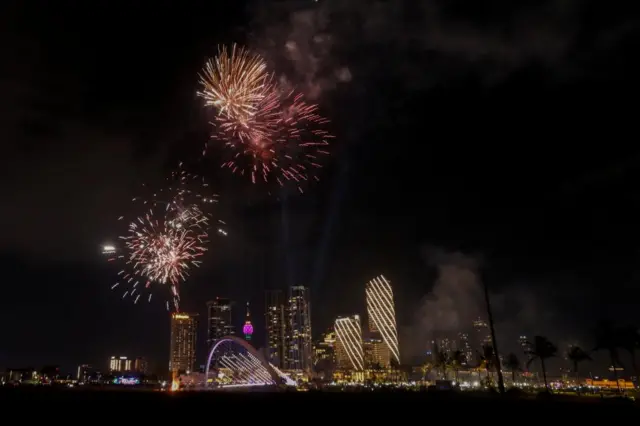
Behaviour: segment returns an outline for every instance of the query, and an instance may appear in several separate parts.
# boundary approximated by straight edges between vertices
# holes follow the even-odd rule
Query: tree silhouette
[[[632,367],[633,367],[635,375],[640,379],[640,371],[636,359],[636,351],[640,351],[640,330],[634,326],[626,326],[619,328],[617,333],[619,346],[624,350],[628,352],[631,358]]]
[[[511,353],[508,355],[505,365],[510,369],[512,376],[512,383],[515,387],[516,377],[516,373],[521,371],[521,365],[520,361],[517,356],[513,353]]]
[[[527,366],[531,365],[535,360],[539,359],[541,364],[542,371],[545,387],[549,391],[549,387],[547,381],[545,360],[556,356],[557,352],[557,347],[544,336],[535,336],[528,354],[531,358],[527,361]]]
[[[571,346],[567,353],[567,357],[572,364],[576,382],[578,381],[578,369],[579,363],[586,361],[591,361],[591,356],[581,348],[577,346]]]
[[[609,355],[616,383],[618,388],[618,392],[621,392],[619,381],[618,382],[617,366],[622,366],[620,359],[618,350],[621,346],[620,331],[614,327],[611,321],[605,320],[599,323],[596,335],[596,345],[593,351],[606,350],[609,354]]]
[[[456,350],[452,355],[450,361],[451,361],[451,365],[454,370],[455,377],[456,383],[458,380],[458,375],[459,371],[466,360],[465,355],[460,350]]]
[[[446,352],[439,350],[436,353],[435,366],[436,368],[441,370],[443,375],[444,380],[448,379],[447,378],[447,368],[449,367],[450,363],[450,359]]]

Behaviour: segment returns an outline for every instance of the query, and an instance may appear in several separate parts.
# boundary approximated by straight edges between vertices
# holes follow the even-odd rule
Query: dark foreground
[[[538,397],[499,396],[494,394],[393,392],[383,393],[292,392],[269,393],[261,392],[177,392],[86,390],[60,390],[41,388],[28,389],[20,388],[0,388],[0,405],[10,412],[14,408],[28,416],[40,413],[65,413],[81,422],[88,417],[105,420],[109,418],[119,421],[200,421],[213,415],[237,416],[238,421],[247,420],[260,422],[272,418],[289,419],[294,423],[310,424],[318,421],[344,424],[348,421],[379,421],[383,418],[393,426],[401,426],[392,423],[405,423],[446,417],[454,423],[463,419],[482,421],[495,416],[502,423],[535,419],[550,422],[564,414],[573,421],[579,420],[592,421],[597,414],[602,421],[623,414],[640,412],[638,403],[620,399],[601,400],[596,398]]]

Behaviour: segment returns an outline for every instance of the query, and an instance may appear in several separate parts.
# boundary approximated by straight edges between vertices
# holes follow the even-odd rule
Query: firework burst
[[[238,174],[249,177],[253,183],[275,181],[282,187],[291,182],[303,193],[303,182],[318,179],[316,173],[322,166],[323,157],[329,155],[329,140],[334,137],[323,127],[330,121],[318,114],[318,106],[305,101],[303,95],[292,91],[284,92],[273,86],[270,91],[257,105],[255,114],[247,122],[241,123],[224,116],[219,116],[214,124],[217,130],[213,138],[222,142],[233,152],[232,157],[221,165]]]
[[[266,62],[260,56],[234,44],[230,51],[224,46],[219,48],[218,56],[208,62],[200,76],[200,81],[202,88],[198,95],[205,99],[205,105],[215,107],[220,113],[228,119],[241,123],[247,123],[258,110],[257,106],[263,99],[269,91],[271,77],[267,72]]]
[[[173,307],[179,311],[180,286],[187,278],[191,269],[200,265],[200,258],[207,250],[209,224],[211,215],[205,212],[206,205],[217,201],[217,195],[203,195],[200,191],[208,186],[196,176],[187,173],[180,169],[169,177],[167,186],[147,197],[135,197],[133,201],[142,203],[147,211],[129,223],[126,234],[120,237],[121,245],[104,245],[103,251],[111,262],[123,263],[123,267],[118,273],[118,280],[111,289],[126,286],[123,298],[131,297],[137,304],[144,292],[148,292],[146,299],[150,302],[152,298],[152,287],[156,284],[169,286]],[[169,299],[165,306],[170,309]],[[118,220],[124,220],[123,215]]]

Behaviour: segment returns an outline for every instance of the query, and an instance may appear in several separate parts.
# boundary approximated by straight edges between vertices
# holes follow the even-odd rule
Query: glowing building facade
[[[366,288],[366,301],[370,332],[379,334],[381,338],[388,348],[390,353],[391,360],[400,365],[400,358],[397,328],[393,293],[391,285],[381,274],[367,283]]]
[[[290,370],[307,371],[311,371],[312,367],[313,351],[311,328],[311,314],[309,288],[302,286],[292,286],[289,290],[289,296],[287,314],[286,343],[287,351],[286,368]]]
[[[197,314],[173,313],[171,319],[170,357],[169,368],[170,372],[175,374],[183,372],[189,372],[193,371],[195,363],[196,342],[197,330]]]
[[[265,320],[267,336],[267,351],[266,355],[269,362],[274,365],[280,368],[285,368],[286,350],[285,338],[286,334],[285,309],[283,295],[280,290],[268,290],[265,295],[265,299],[266,303],[265,308]]]
[[[132,371],[132,360],[127,357],[123,356],[116,357],[115,355],[110,358],[109,368],[110,372],[127,372]]]
[[[210,349],[217,340],[225,336],[235,334],[235,329],[233,325],[232,314],[232,300],[218,297],[211,301],[207,302],[208,321],[207,328],[207,344]]]
[[[361,321],[359,315],[355,315],[348,317],[341,317],[337,318],[334,325],[334,329],[336,338],[335,345],[335,352],[337,367],[342,370],[351,370],[362,371],[364,368],[364,356]]]

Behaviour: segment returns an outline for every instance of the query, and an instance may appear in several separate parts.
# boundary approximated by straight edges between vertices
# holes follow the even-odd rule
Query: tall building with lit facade
[[[216,297],[218,298],[211,301],[207,302],[207,312],[208,316],[207,331],[207,344],[209,348],[219,339],[225,336],[235,334],[235,329],[233,325],[232,310],[233,302],[229,299]]]
[[[492,345],[492,339],[489,327],[486,321],[479,318],[473,322],[473,327],[476,333],[477,346],[488,346]]]
[[[286,339],[287,351],[286,368],[290,370],[311,371],[313,354],[311,330],[311,314],[309,288],[302,286],[292,286],[289,290],[289,294],[287,312],[287,330]]]
[[[347,317],[340,317],[335,320],[334,327],[336,337],[335,348],[335,352],[337,367],[342,370],[351,370],[362,371],[364,368],[364,354],[362,336],[362,328],[359,314]]]
[[[313,358],[314,365],[323,362],[327,362],[333,364],[335,363],[335,344],[336,340],[335,333],[332,329],[322,335],[321,339],[314,346],[314,360]]]
[[[388,346],[379,335],[373,335],[368,337],[363,337],[363,345],[364,363],[366,368],[375,369],[386,368],[390,367],[391,354]]]
[[[470,365],[473,363],[474,355],[473,349],[470,342],[468,333],[460,332],[458,335],[458,350],[461,351],[464,356],[466,365]]]
[[[381,275],[369,281],[366,285],[366,301],[369,326],[370,332],[379,334],[383,342],[385,343],[389,350],[391,361],[400,364],[400,358],[395,310],[392,287],[390,283]],[[391,364],[385,361],[385,365]]]
[[[132,360],[127,357],[123,356],[111,356],[109,362],[109,369],[111,373],[120,372],[127,372],[132,371]]]
[[[197,314],[173,313],[171,319],[170,355],[169,370],[173,373],[180,373],[194,370],[195,362],[196,343],[197,331]]]
[[[283,293],[279,290],[268,290],[265,294],[265,321],[267,337],[266,354],[268,361],[279,368],[285,368],[286,350],[286,334],[285,307]]]

